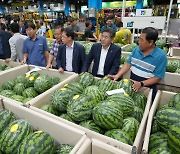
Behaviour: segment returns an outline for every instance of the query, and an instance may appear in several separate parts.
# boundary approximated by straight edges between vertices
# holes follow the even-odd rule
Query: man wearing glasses
[[[58,52],[56,60],[58,69],[59,72],[63,73],[64,71],[68,71],[77,73],[81,73],[82,71],[82,67],[84,63],[85,57],[85,48],[81,45],[78,43],[74,41],[74,31],[69,27],[68,27],[62,30],[62,41],[63,45],[60,45],[58,49]]]
[[[107,28],[102,31],[100,38],[101,43],[97,43],[92,46],[90,51],[87,57],[83,67],[83,72],[87,72],[93,60],[93,62],[94,62],[92,70],[92,74],[97,77],[103,77],[107,75],[114,75],[118,72],[120,64],[121,50],[121,48],[112,43],[115,36],[115,31],[111,28]]]

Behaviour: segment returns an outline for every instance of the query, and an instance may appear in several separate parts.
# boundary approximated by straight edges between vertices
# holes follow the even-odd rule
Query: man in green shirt
[[[114,43],[120,43],[126,45],[126,44],[130,44],[131,42],[131,31],[129,29],[123,28],[123,24],[121,21],[116,24],[116,25],[118,28],[118,32],[117,30],[116,35],[114,39]]]

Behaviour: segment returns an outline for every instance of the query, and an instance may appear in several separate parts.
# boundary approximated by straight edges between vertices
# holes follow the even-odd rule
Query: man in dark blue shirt
[[[34,23],[31,22],[27,24],[26,28],[26,32],[29,37],[24,41],[23,48],[24,57],[22,63],[22,64],[26,64],[25,63],[34,65],[39,66],[46,67],[48,60],[49,55],[48,48],[46,40],[46,38],[41,36],[36,36],[36,28]]]

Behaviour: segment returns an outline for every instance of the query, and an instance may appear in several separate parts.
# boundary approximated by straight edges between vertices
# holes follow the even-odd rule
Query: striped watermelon
[[[29,98],[25,98],[22,103],[24,104],[28,102],[34,98],[30,97],[27,97]]]
[[[2,64],[0,64],[0,70],[3,71],[4,71],[7,66],[8,65]]]
[[[15,84],[15,85],[13,89],[14,92],[18,95],[22,95],[22,94],[25,89],[25,87],[23,83],[19,83]]]
[[[2,84],[2,88],[5,90],[13,90],[14,85],[15,85],[14,81],[7,81]]]
[[[51,102],[53,109],[58,111],[61,112],[65,112],[66,110],[68,101],[71,100],[74,95],[71,90],[70,90],[66,88],[62,88],[57,90],[51,95]]]
[[[123,111],[122,113],[121,108],[116,102],[112,101],[106,100],[102,102],[96,105],[98,106],[94,107],[93,112],[93,119],[96,124],[102,128],[108,130],[116,128],[120,128],[122,126],[123,122]]]
[[[66,113],[64,113],[59,116],[60,117],[64,119],[74,123],[74,122],[70,116]]]
[[[38,77],[34,82],[34,88],[38,93],[42,93],[51,88],[52,86],[52,82],[50,77],[46,75],[42,75]]]
[[[8,127],[7,126],[4,130],[0,135],[0,149],[5,153],[12,153],[16,154],[18,152],[18,148],[20,144],[24,139],[26,137],[30,134],[32,133],[32,128],[30,124],[30,123],[25,120],[21,119],[13,121]]]
[[[134,106],[134,102],[132,98],[128,95],[124,94],[116,94],[109,96],[108,99],[109,100],[115,101],[120,107],[123,112],[123,117],[125,118],[131,115],[133,111]]]
[[[73,146],[68,144],[62,144],[58,146],[56,146],[56,149],[54,154],[70,154],[73,148]]]
[[[30,73],[26,73],[26,78],[27,82],[26,83],[26,87],[33,87],[34,85],[35,80],[41,75],[37,72],[32,72],[29,74]]]
[[[111,90],[115,89],[114,88],[114,84],[113,80],[109,79],[108,77],[104,77],[104,78],[97,80],[96,84],[99,88],[100,89],[105,92]]]
[[[19,102],[23,102],[24,98],[23,96],[19,95],[14,95],[10,97],[12,98],[11,99],[15,100]]]
[[[85,87],[84,94],[86,95],[93,99],[96,104],[97,104],[105,99],[105,95],[103,91],[100,90],[97,86],[93,85],[91,86],[90,86],[86,88]]]
[[[84,89],[84,88],[80,83],[76,82],[71,82],[73,83],[68,83],[64,85],[64,88],[66,88],[70,90],[76,95],[76,94],[79,95],[77,94],[82,94]]]
[[[86,121],[82,121],[82,122],[78,124],[81,126],[89,129],[98,133],[101,133],[102,135],[103,131],[93,120],[84,120]]]
[[[170,127],[168,131],[168,146],[172,149],[175,154],[179,154],[180,152],[180,122],[179,122],[177,123],[176,123],[171,126]]]
[[[18,83],[23,83],[24,85],[24,87],[27,83],[27,78],[25,76],[21,75],[20,75],[16,77],[15,81],[16,85]]]
[[[133,112],[132,112],[131,116],[138,120],[140,123],[143,117],[144,112],[143,109],[142,109],[138,107],[134,106]]]
[[[157,148],[162,147],[167,147],[167,136],[168,138],[167,134],[166,134],[162,132],[159,132],[155,133],[150,136],[149,143],[149,148],[148,146],[149,151],[150,151]]]
[[[161,130],[160,129],[160,128],[157,121],[155,117],[154,118],[152,123],[151,132],[151,133],[155,133]]]
[[[19,146],[18,153],[21,154],[35,154],[33,153],[42,154],[54,154],[55,149],[54,144],[54,140],[48,133],[40,131],[37,131],[33,133],[28,136],[23,140]]]
[[[108,131],[104,134],[107,136],[117,140],[124,143],[131,145],[133,144],[133,142],[127,133],[123,131],[120,129],[113,129]]]
[[[28,98],[33,98],[37,96],[38,94],[33,87],[28,87],[30,88],[26,88],[23,93],[23,97]]]
[[[137,92],[136,94],[135,92],[133,98],[135,105],[136,106],[143,109],[143,111],[144,111],[147,101],[147,97],[142,93]]]
[[[55,76],[51,77],[50,76],[51,80],[53,86],[61,82],[61,79],[57,77],[53,77]]]
[[[170,100],[169,103],[169,107],[174,107],[178,109],[180,109],[180,93],[175,94]]]
[[[175,124],[176,123],[180,122],[180,110],[179,110],[172,108],[165,108],[167,109],[162,109],[157,111],[156,115],[156,119],[159,125],[163,131],[167,132],[167,131],[171,125]]]
[[[135,138],[138,131],[139,126],[139,122],[134,118],[133,117],[129,117],[123,120],[123,122],[122,131],[126,132],[128,134],[132,141],[134,141]]]
[[[10,90],[2,90],[0,93],[0,95],[10,98],[11,96],[15,94],[14,91]]]
[[[6,127],[17,118],[15,117],[14,113],[6,109],[0,109],[0,135],[1,133],[5,128]]]
[[[159,148],[155,148],[148,153],[150,154],[174,154],[172,150],[167,147],[157,147]]]
[[[126,79],[123,79],[119,81],[117,85],[117,87],[118,89],[123,88],[126,93],[132,97],[133,97],[134,93],[135,93],[132,88],[133,84],[134,83],[130,80]]]
[[[89,119],[91,116],[93,107],[95,106],[95,103],[91,100],[92,99],[84,95],[75,95],[72,100],[68,102],[67,108],[67,112],[70,117],[75,121],[81,121]]]
[[[59,116],[60,114],[58,111],[54,110],[51,104],[48,104],[44,105],[40,108],[43,110],[52,114]]]
[[[94,76],[91,74],[87,72],[85,72],[81,74],[78,81],[83,87],[87,87],[93,85],[94,83]]]

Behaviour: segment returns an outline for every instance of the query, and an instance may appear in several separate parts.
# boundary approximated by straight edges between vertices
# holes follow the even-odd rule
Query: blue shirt
[[[136,47],[130,55],[127,62],[130,64],[131,64],[131,69],[132,73],[133,73],[138,76],[144,78],[148,79],[149,78],[153,77],[160,78],[164,78],[166,69],[167,59],[165,52],[161,49],[157,47],[155,47],[153,51],[147,55],[145,57],[139,47]]]
[[[117,29],[117,28],[115,24],[111,24],[110,28],[114,29],[116,33]],[[107,24],[106,26],[105,24],[101,29],[101,33],[102,33],[104,29],[108,28]]]
[[[47,45],[46,38],[41,36],[37,36],[35,40],[30,39],[32,38],[28,38],[24,41],[23,48],[23,53],[28,53],[27,65],[28,64],[33,64],[31,65],[41,66],[45,67],[46,66],[46,62],[45,51],[48,51],[48,47]]]

